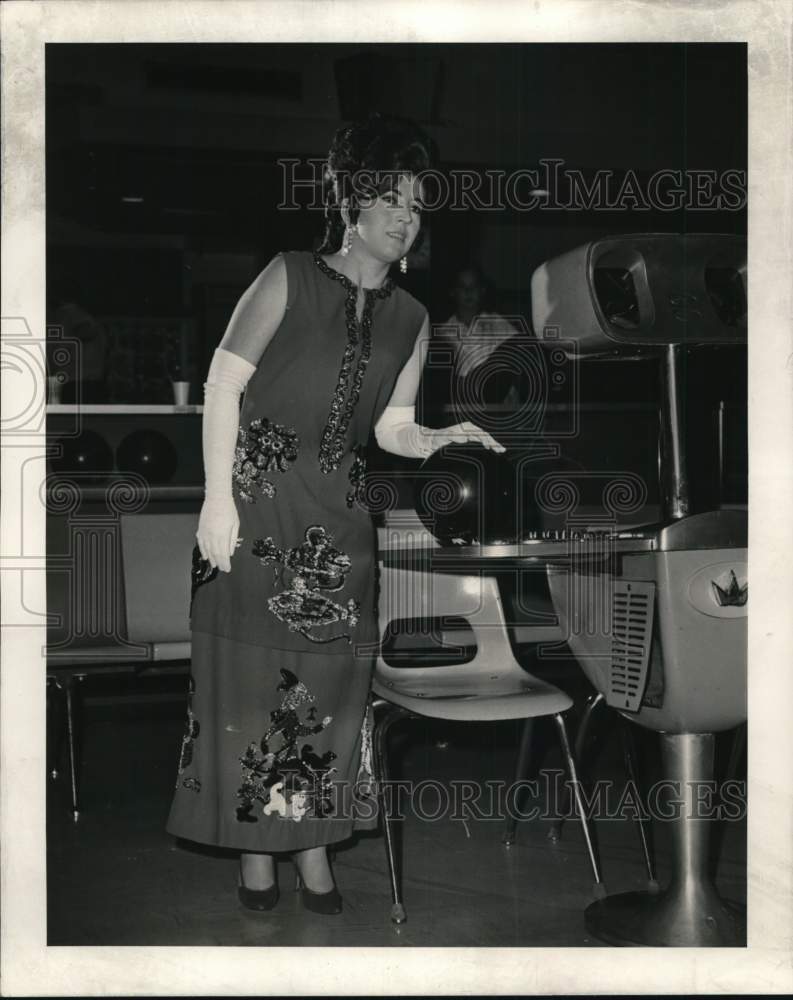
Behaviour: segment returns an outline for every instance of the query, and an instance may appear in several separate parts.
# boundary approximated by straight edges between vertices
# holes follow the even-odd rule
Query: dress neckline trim
[[[312,254],[314,262],[321,272],[331,279],[340,282],[345,289],[349,292],[354,289],[357,293],[358,286],[349,278],[328,264],[316,251]],[[381,287],[377,288],[364,288],[363,291],[367,296],[371,295],[377,298],[385,298],[391,295],[395,287],[395,282],[388,276]]]

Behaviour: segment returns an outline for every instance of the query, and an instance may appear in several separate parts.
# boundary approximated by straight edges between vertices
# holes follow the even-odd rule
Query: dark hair
[[[481,301],[483,306],[489,305],[493,297],[494,289],[493,284],[488,277],[479,263],[472,259],[468,259],[456,266],[451,275],[451,280],[449,288],[449,293],[452,298],[455,292],[456,286],[461,275],[465,273],[471,273],[475,278],[481,290]]]
[[[362,197],[382,193],[396,185],[400,176],[407,174],[415,175],[427,170],[430,162],[430,141],[416,124],[407,119],[375,113],[365,121],[341,128],[335,134],[328,156],[324,180],[326,230],[320,252],[331,253],[337,251],[341,245],[345,226],[341,213],[341,205],[345,200],[349,202],[350,219],[354,223],[357,219]]]
[[[484,289],[488,289],[490,284],[481,266],[475,261],[469,260],[456,267],[452,274],[453,284],[456,284],[462,274],[467,273],[473,274],[480,286]]]

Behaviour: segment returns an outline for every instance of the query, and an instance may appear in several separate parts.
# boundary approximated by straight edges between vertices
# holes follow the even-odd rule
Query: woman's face
[[[418,234],[420,228],[422,207],[422,196],[420,179],[404,174],[393,187],[362,204],[357,218],[357,234],[368,252],[384,263],[392,263],[406,255]]]

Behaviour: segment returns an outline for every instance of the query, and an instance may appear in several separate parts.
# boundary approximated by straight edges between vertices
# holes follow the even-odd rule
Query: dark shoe
[[[343,900],[341,895],[335,886],[330,890],[323,893],[315,892],[307,888],[303,883],[302,878],[298,870],[297,875],[296,888],[300,891],[302,904],[305,909],[318,914],[327,915],[335,915],[342,912]]]
[[[275,880],[271,886],[264,890],[254,890],[245,886],[242,879],[241,869],[239,874],[238,895],[239,900],[246,908],[257,911],[268,911],[275,907],[279,898],[279,888]]]

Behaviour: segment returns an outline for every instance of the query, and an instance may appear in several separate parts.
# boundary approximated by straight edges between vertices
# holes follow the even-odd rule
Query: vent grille
[[[638,711],[647,681],[654,611],[655,584],[651,582],[619,580],[615,579],[612,603],[612,634],[610,680],[607,702],[613,707],[634,712]]]

